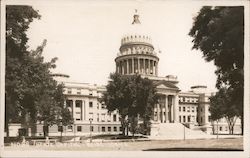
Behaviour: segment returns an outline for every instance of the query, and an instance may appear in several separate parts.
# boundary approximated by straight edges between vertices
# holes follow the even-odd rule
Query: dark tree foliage
[[[49,62],[45,62],[42,53],[43,49],[46,44],[46,40],[44,40],[43,44],[33,51],[28,51],[27,43],[28,39],[26,32],[29,28],[29,24],[35,19],[40,19],[40,15],[30,6],[6,6],[6,64],[5,87],[5,95],[6,101],[5,105],[6,109],[5,116],[5,127],[8,136],[8,124],[15,122],[30,124],[35,123],[38,121],[43,121],[47,126],[57,122],[59,117],[67,117],[69,123],[71,119],[67,114],[64,116],[66,108],[64,106],[63,85],[58,85],[51,75],[50,69],[55,68],[55,63],[58,58],[54,58]]]
[[[232,104],[236,105],[239,110],[242,123],[242,133],[243,131],[243,106],[244,84],[244,7],[240,6],[236,7],[214,7],[206,6],[201,9],[198,15],[194,18],[194,22],[189,34],[193,39],[193,49],[197,49],[201,50],[206,61],[213,61],[217,68],[216,73],[217,77],[217,81],[216,86],[218,89],[226,87],[226,88],[230,89],[232,100]]]
[[[225,88],[221,88],[216,94],[215,96],[210,97],[210,101],[211,105],[209,109],[211,113],[211,119],[218,122],[220,118],[225,118],[228,124],[229,130],[229,134],[233,134],[234,125],[239,115],[239,111],[237,105],[234,104],[232,98],[234,97],[230,96],[232,93],[233,92],[229,89]]]
[[[148,127],[150,125],[149,121],[152,116],[152,110],[155,103],[157,102],[156,89],[151,80],[142,78],[138,75],[122,75],[115,73],[110,75],[110,79],[111,79],[106,87],[107,91],[104,94],[102,99],[105,103],[107,107],[108,111],[118,110],[121,117],[121,123],[123,131],[123,135],[125,135],[125,129],[130,122],[130,127],[133,134],[136,132],[137,125],[139,117],[143,119],[144,124]]]

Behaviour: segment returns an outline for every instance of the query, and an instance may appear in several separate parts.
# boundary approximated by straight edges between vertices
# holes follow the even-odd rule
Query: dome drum
[[[150,76],[157,76],[158,74],[158,63],[159,59],[157,57],[151,56],[143,56],[139,55],[137,56],[132,55],[128,56],[117,57],[115,61],[116,61],[116,72],[125,75],[129,75],[138,74]]]

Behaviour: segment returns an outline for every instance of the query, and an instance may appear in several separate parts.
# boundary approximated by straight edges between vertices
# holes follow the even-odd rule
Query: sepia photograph
[[[250,2],[246,0],[238,1],[201,1],[181,1],[167,0],[163,1],[137,0],[100,1],[78,0],[33,1],[3,0],[1,4],[1,84],[0,132],[1,148],[0,157],[160,157],[250,157],[249,134],[249,89],[249,8]]]

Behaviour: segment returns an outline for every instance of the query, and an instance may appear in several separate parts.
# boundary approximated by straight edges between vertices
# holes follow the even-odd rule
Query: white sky
[[[197,13],[201,7],[200,3],[186,1],[189,3],[168,1],[149,2],[141,1],[117,1],[105,2],[76,1],[69,3],[62,1],[59,3],[34,3],[33,8],[39,11],[42,16],[40,20],[35,20],[30,26],[28,33],[30,39],[28,44],[32,50],[42,43],[43,39],[47,39],[47,44],[44,50],[43,54],[46,60],[56,57],[60,59],[56,62],[57,67],[53,72],[61,73],[70,75],[70,81],[75,81],[96,84],[106,84],[110,73],[115,71],[115,64],[114,60],[119,50],[121,38],[126,33],[133,19],[134,9],[138,9],[142,26],[148,29],[153,41],[156,52],[160,49],[162,53],[158,54],[160,59],[159,64],[159,76],[176,75],[179,81],[178,87],[183,91],[189,90],[192,85],[207,85],[209,89],[215,89],[216,76],[214,75],[215,67],[212,62],[210,63],[205,62],[200,51],[191,50],[192,46],[191,39],[188,34],[192,26],[193,18]]]

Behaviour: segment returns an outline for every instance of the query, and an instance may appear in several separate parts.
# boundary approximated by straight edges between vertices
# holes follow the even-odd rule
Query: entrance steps
[[[183,124],[179,123],[160,123],[156,125],[154,125],[154,130],[157,130],[152,133],[155,133],[148,138],[160,140],[169,139],[206,139],[215,137],[200,130],[195,130],[185,127]]]

